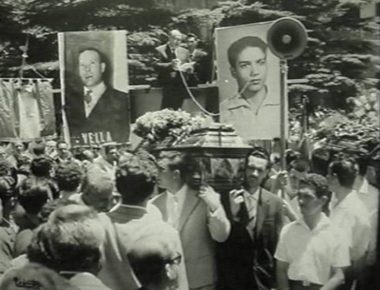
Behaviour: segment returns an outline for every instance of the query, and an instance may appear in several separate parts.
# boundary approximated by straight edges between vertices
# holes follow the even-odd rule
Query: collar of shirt
[[[335,193],[333,192],[331,197],[331,201],[329,206],[330,212],[334,211],[338,209],[342,209],[349,208],[351,203],[351,202],[355,202],[355,195],[357,195],[357,194],[356,190],[352,190],[347,196],[342,199],[344,200],[338,201],[338,200]]]
[[[321,218],[318,223],[314,228],[315,229],[310,229],[308,225],[307,225],[302,217],[297,220],[296,223],[303,227],[307,230],[311,232],[317,232],[331,225],[330,219],[323,213],[321,214]]]
[[[259,188],[252,194],[246,190],[245,189],[243,194],[244,196],[245,203],[247,207],[248,213],[250,219],[256,216],[257,211],[257,207],[259,196],[260,188]]]
[[[232,110],[236,109],[240,107],[245,107],[251,109],[252,109],[252,105],[249,102],[242,94],[238,93],[228,100],[228,110]],[[273,97],[272,97],[268,90],[267,86],[265,86],[265,96],[263,101],[259,109],[266,106],[270,106],[274,105],[278,106],[280,102]]]
[[[91,96],[92,98],[90,103],[87,103],[84,101],[86,116],[87,118],[103,94],[106,90],[106,87],[103,81],[101,83],[90,89],[91,88],[84,87],[84,95],[85,95],[90,91],[92,92]]]
[[[252,194],[248,191],[246,190],[244,190],[244,198],[246,199],[250,199],[256,201],[257,201],[259,197],[260,187]]]
[[[182,186],[181,189],[174,194],[168,191],[168,194],[170,197],[178,202],[178,212],[181,213],[186,196],[187,190],[188,188],[186,184]]]
[[[147,209],[141,206],[130,205],[124,204],[120,204],[117,208],[112,211],[113,213],[117,213],[121,215],[125,215],[136,218],[140,218],[146,214],[147,214]]]

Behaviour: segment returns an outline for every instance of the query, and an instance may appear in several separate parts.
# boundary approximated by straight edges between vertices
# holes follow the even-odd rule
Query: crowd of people
[[[243,184],[227,192],[219,193],[202,179],[202,169],[196,158],[189,153],[174,150],[162,151],[154,157],[143,151],[133,152],[126,147],[109,144],[73,150],[63,141],[50,141],[28,144],[17,142],[0,146],[0,289],[40,289],[121,290],[212,289],[229,290],[270,289],[287,290],[368,289],[368,274],[375,264],[378,203],[378,189],[366,181],[367,159],[357,155],[337,154],[325,167],[327,174],[321,174],[320,168],[294,151],[287,152],[287,170],[278,170],[265,149],[254,146],[246,158],[242,172]]]

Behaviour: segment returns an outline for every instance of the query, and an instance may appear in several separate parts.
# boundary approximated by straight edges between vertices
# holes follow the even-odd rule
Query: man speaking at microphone
[[[246,140],[260,140],[271,139],[267,136],[273,136],[273,130],[280,128],[279,124],[280,116],[280,102],[278,96],[274,96],[266,84],[268,68],[267,57],[267,52],[268,48],[266,43],[258,37],[251,36],[247,36],[237,40],[230,45],[227,51],[228,60],[230,65],[230,72],[237,82],[238,90],[237,94],[221,102],[220,107],[220,116],[221,122],[233,125],[239,135]]]
[[[180,46],[182,39],[182,35],[180,31],[175,29],[169,32],[169,39],[167,43],[156,48],[158,55],[158,59],[155,64],[158,75],[158,83],[162,88],[163,92],[162,93],[163,97],[161,107],[161,109],[170,108],[175,110],[181,108],[187,93],[180,74],[181,72],[186,79],[186,70],[191,69],[190,65],[186,66],[190,59],[190,54],[188,50]]]

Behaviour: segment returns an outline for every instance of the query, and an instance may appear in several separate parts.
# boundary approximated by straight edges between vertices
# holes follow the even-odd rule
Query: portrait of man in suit
[[[78,33],[74,32],[65,34],[65,61],[64,65],[65,71],[65,87],[64,110],[72,143],[89,145],[113,142],[128,142],[129,126],[129,97],[127,93],[119,90],[120,85],[115,87],[115,78],[121,76],[126,69],[122,68],[123,64],[119,64],[114,61],[120,55],[125,54],[125,45],[119,45],[120,41],[116,42],[117,36],[126,36],[104,32]],[[128,79],[127,74],[123,80],[126,84]]]
[[[126,128],[128,125],[128,95],[111,87],[103,78],[107,66],[104,57],[100,51],[94,48],[84,48],[78,55],[78,69],[82,87],[75,89],[66,96],[66,108],[67,118],[71,135],[75,136],[84,133],[91,133],[98,137],[99,141],[93,143],[102,143],[116,141],[127,141]]]

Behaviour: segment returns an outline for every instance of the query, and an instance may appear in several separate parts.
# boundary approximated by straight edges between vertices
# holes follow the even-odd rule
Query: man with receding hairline
[[[113,88],[107,81],[106,76],[109,70],[109,66],[105,57],[100,50],[93,48],[86,48],[78,53],[78,73],[80,81],[82,85],[80,88],[70,89],[66,92],[66,102],[65,106],[69,128],[71,135],[76,137],[82,133],[91,133],[87,138],[82,140],[82,143],[90,143],[95,141],[99,142],[126,141],[128,137],[127,130],[129,124],[128,115],[128,95],[124,92],[119,91]]]
[[[161,109],[169,108],[176,109],[181,108],[183,101],[186,96],[186,91],[180,75],[181,65],[188,62],[190,57],[190,54],[188,50],[180,46],[183,37],[180,31],[176,29],[169,31],[168,38],[169,38],[167,43],[156,48],[158,59],[155,65],[158,75],[158,85],[162,86],[163,92],[162,91],[163,97],[161,107]]]

